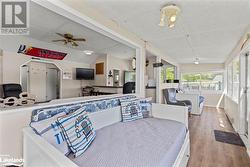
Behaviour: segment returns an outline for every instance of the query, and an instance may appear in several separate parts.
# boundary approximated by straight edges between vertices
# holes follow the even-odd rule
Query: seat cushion
[[[139,119],[134,121],[123,123],[120,122],[100,129],[96,131],[96,138],[89,148],[80,156],[76,158],[72,156],[69,157],[72,161],[80,167],[150,167],[172,167],[183,144],[186,136],[186,129],[184,124],[174,121],[162,119],[152,118],[147,118],[143,119]]]

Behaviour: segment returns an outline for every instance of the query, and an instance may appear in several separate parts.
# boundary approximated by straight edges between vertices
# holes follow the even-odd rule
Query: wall
[[[94,85],[99,86],[113,86],[113,81],[111,77],[109,80],[108,74],[111,69],[113,75],[113,69],[121,70],[120,71],[120,81],[119,85],[122,86],[124,82],[124,71],[132,70],[131,61],[127,59],[121,59],[115,56],[109,55],[105,55],[97,58],[94,64],[91,65],[92,68],[95,68],[95,64],[98,63],[104,63],[104,74],[102,75],[96,75],[95,73],[95,78]],[[109,82],[110,80],[110,84]]]
[[[2,79],[3,75],[2,62],[3,56],[2,55],[2,51],[0,48],[0,98],[3,97],[3,94],[1,85],[3,81],[3,77]]]
[[[70,49],[53,44],[40,41],[30,38],[22,36],[17,36],[13,37],[11,36],[5,37],[1,36],[1,40],[5,41],[1,47],[3,50],[3,55],[2,59],[3,63],[3,83],[20,83],[20,66],[27,62],[27,61],[31,60],[31,57],[26,55],[16,53],[21,43],[26,45],[54,50],[60,51],[68,53],[68,56],[83,54],[79,51]],[[90,81],[83,81],[75,80],[75,68],[89,68],[90,64],[83,63],[79,62],[75,62],[67,60],[60,61],[56,60],[44,59],[42,60],[53,63],[57,65],[60,69],[64,71],[68,71],[72,72],[73,80],[62,80],[62,98],[74,97],[78,97],[80,93],[80,87],[91,83]]]
[[[120,70],[120,80],[119,84],[121,87],[124,83],[124,71],[129,71],[134,69],[132,69],[131,60],[125,59],[121,59],[111,55],[108,55],[107,58],[107,73],[106,77],[108,81],[108,76],[107,76],[109,71],[111,70],[113,74],[113,70],[115,70],[113,69]],[[114,80],[110,79],[111,82],[110,83],[111,87],[113,85],[113,81]]]
[[[224,70],[224,63],[201,63],[197,65],[193,64],[194,63],[190,64],[189,63],[187,64],[180,64],[180,68],[179,69],[181,73],[197,72],[201,72],[216,71],[220,71]]]
[[[186,73],[201,72],[224,71],[224,63],[201,63],[197,65],[189,63],[190,64],[180,64],[180,73]],[[204,105],[207,106],[214,107],[218,107],[223,108],[224,106],[224,92],[219,93],[210,91],[200,91],[201,95],[205,97],[205,101]]]
[[[240,117],[239,106],[237,102],[236,102],[226,95],[224,100],[225,102],[225,106],[224,108],[229,119],[232,125],[236,132],[237,131],[238,133],[239,129]]]
[[[153,57],[148,57],[147,59],[149,62],[149,64],[146,68],[146,75],[148,76],[148,80],[151,79],[155,80],[155,74],[154,70],[153,65],[156,61],[156,57],[152,56]]]
[[[2,83],[3,78],[1,77],[3,77],[2,74],[3,76],[2,69],[2,61],[3,57],[2,53],[3,55],[1,48],[0,51],[0,86]],[[1,97],[1,96],[0,95],[0,97]]]
[[[226,96],[225,101],[225,111],[227,115],[235,130],[242,136],[242,132],[244,132],[243,128],[244,128],[245,116],[244,109],[243,111],[244,105],[244,103],[239,99],[244,99],[240,97],[236,102],[231,99],[231,97]],[[228,58],[225,63],[225,68],[227,71],[227,67],[228,65],[235,57],[240,55],[242,53],[241,52],[245,53],[244,49],[250,51],[250,41],[246,44],[242,51],[241,50],[241,48],[242,44],[245,39],[247,34],[250,33],[250,25],[245,32],[242,37],[238,42],[234,49],[231,52]],[[248,136],[248,139],[244,140],[243,140],[246,145],[248,154],[250,157],[250,139]],[[250,134],[250,124],[248,121],[248,134]],[[242,71],[240,71],[240,76],[243,74]],[[242,85],[242,80],[240,80],[240,85]],[[250,120],[250,114],[248,117],[248,120]],[[248,100],[248,106],[250,104]],[[224,80],[227,81],[227,79]],[[242,70],[243,68],[240,69]]]

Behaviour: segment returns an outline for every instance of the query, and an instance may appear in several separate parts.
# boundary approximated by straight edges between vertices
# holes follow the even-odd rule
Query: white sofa
[[[39,135],[35,134],[33,130],[29,127],[23,129],[23,135],[24,139],[23,144],[24,167],[31,167],[35,166],[37,167],[50,166],[57,167],[61,166],[70,167],[76,167],[77,165],[49,143]],[[183,106],[177,106],[162,104],[157,104],[153,103],[152,106],[152,113],[151,113],[153,117],[158,118],[173,120],[183,123],[188,130],[188,111],[187,113],[188,108]],[[108,109],[101,112],[97,112],[91,113],[89,115],[95,129],[97,130],[101,128],[121,121],[120,107],[113,107],[115,108]],[[174,167],[182,167],[186,166],[190,155],[190,149],[189,132],[187,129],[187,133],[184,142],[178,155],[174,163]]]
[[[192,108],[191,113],[197,115],[201,115],[203,110],[205,100],[204,102],[204,99],[201,103],[200,100],[200,96],[201,96],[199,92],[187,92],[183,93],[178,93],[176,94],[176,98],[179,100],[190,100],[192,104]]]

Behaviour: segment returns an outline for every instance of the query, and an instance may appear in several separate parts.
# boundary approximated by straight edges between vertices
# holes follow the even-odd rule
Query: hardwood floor
[[[248,156],[244,147],[228,144],[216,141],[214,137],[214,129],[232,132],[234,131],[225,114],[223,109],[218,109],[209,107],[205,107],[203,112],[201,116],[193,116],[189,119],[189,123],[191,146],[191,156],[189,160],[188,167],[250,167],[250,159]]]

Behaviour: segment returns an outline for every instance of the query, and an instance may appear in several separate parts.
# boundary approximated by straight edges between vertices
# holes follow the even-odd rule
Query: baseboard
[[[250,149],[247,148],[247,153],[250,158]]]
[[[241,134],[239,135],[245,145],[248,156],[250,157],[250,142],[249,144],[248,139],[245,135]]]
[[[204,107],[208,107],[219,108],[224,109],[224,107],[219,107],[211,105],[204,105]]]

